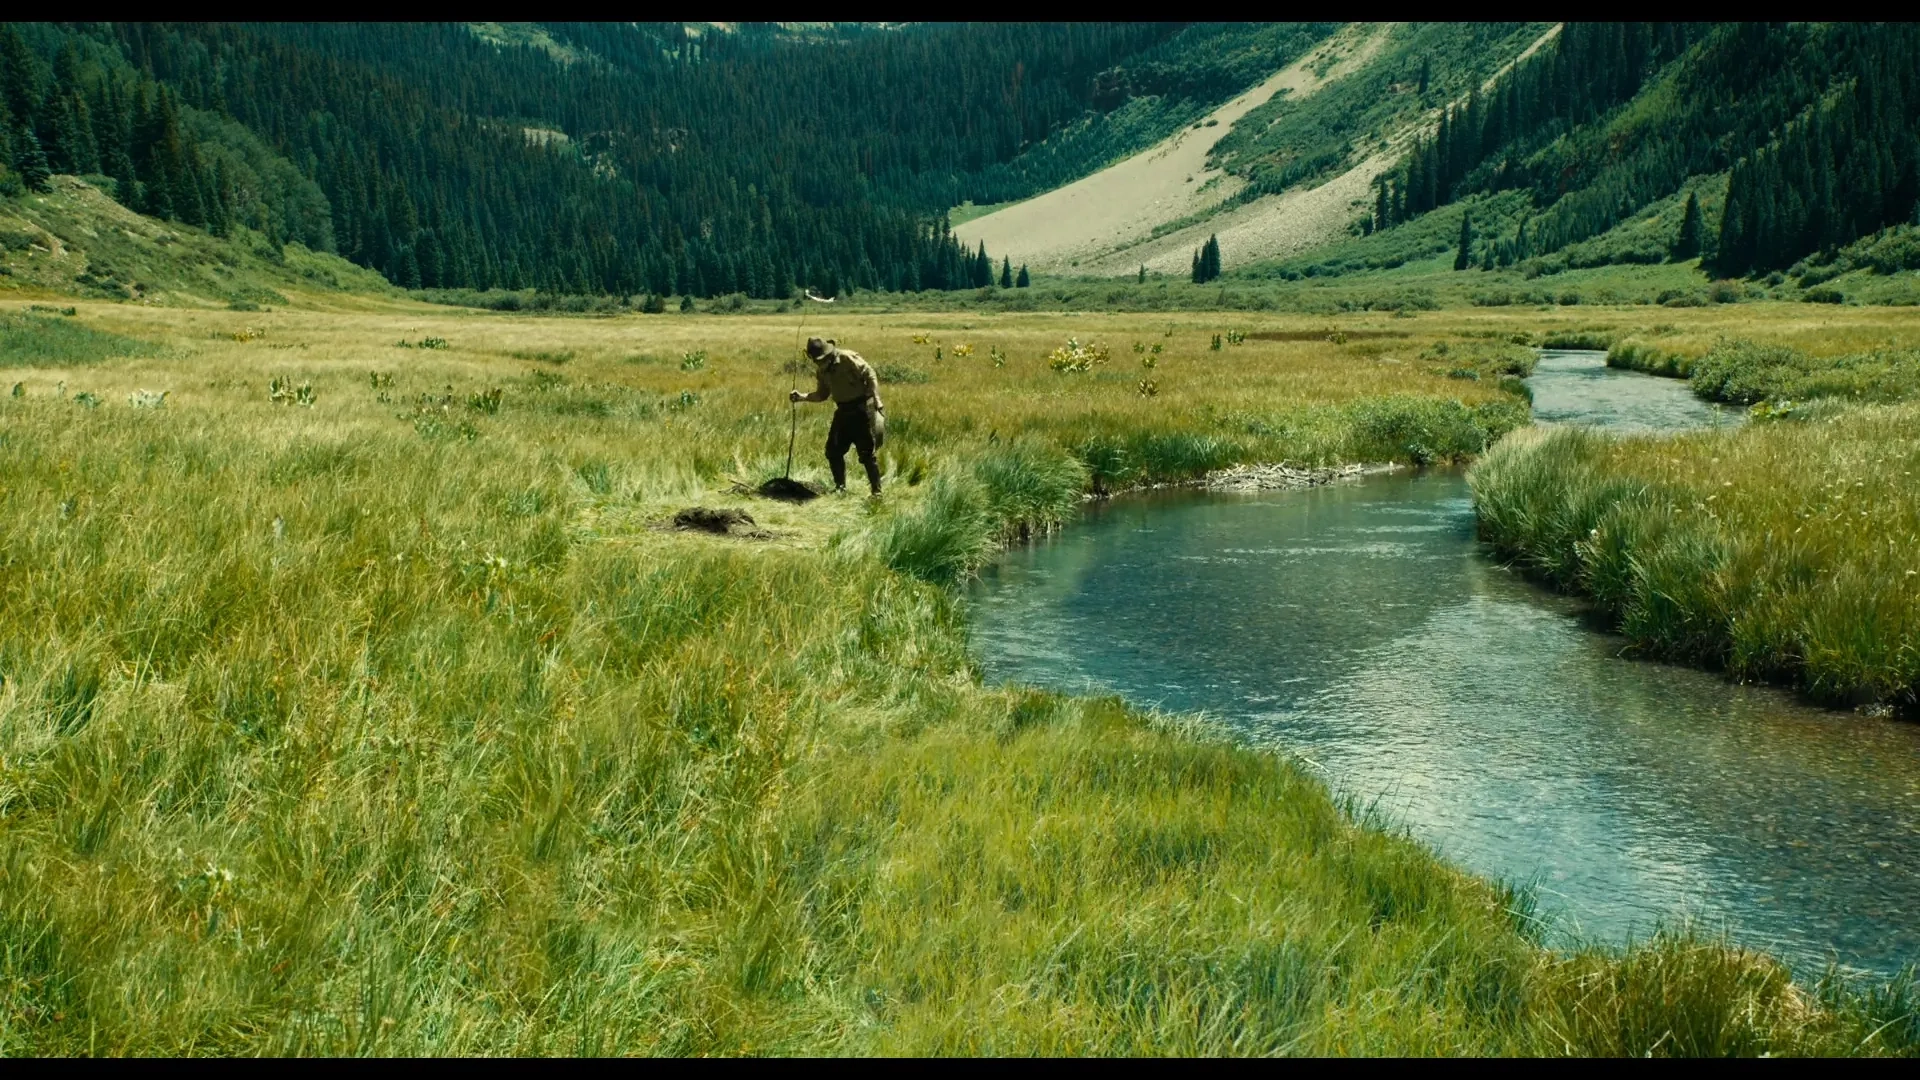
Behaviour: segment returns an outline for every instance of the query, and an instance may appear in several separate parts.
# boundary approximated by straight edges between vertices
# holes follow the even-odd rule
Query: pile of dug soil
[[[798,503],[803,503],[816,498],[821,494],[820,490],[807,483],[787,477],[776,477],[766,481],[756,490],[757,494],[763,497]]]

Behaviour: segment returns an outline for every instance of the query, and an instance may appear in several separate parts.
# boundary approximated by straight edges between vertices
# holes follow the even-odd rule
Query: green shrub
[[[1863,240],[1856,245],[1858,251],[1852,255],[1852,262],[1869,267],[1879,274],[1892,274],[1908,270],[1920,270],[1920,230],[1912,226],[1902,226]]]

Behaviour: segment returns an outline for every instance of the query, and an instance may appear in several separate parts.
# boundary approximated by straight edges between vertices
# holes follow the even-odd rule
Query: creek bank
[[[1212,472],[1187,486],[1217,492],[1272,490],[1293,490],[1321,486],[1338,481],[1396,472],[1411,467],[1400,463],[1370,463],[1314,468],[1302,468],[1281,464],[1254,464],[1234,466]]]
[[[1234,465],[1182,480],[1138,484],[1114,490],[1094,490],[1083,493],[1082,502],[1096,502],[1138,492],[1173,490],[1198,490],[1220,493],[1278,490],[1299,490],[1411,469],[1407,463],[1352,463],[1322,467],[1302,467],[1279,463],[1255,463]]]

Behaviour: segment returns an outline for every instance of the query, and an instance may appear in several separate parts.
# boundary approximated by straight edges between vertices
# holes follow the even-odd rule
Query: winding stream
[[[1920,726],[1813,708],[1776,689],[1732,685],[1713,674],[1621,657],[1623,640],[1594,630],[1576,601],[1541,590],[1491,562],[1476,542],[1470,493],[1458,471],[1390,474],[1312,490],[1241,495],[1156,493],[1101,504],[1053,540],[1010,552],[984,575],[974,595],[974,647],[989,680],[1118,693],[1139,704],[1207,713],[1322,772],[1334,789],[1379,807],[1445,856],[1480,873],[1536,886],[1567,938],[1618,942],[1684,918],[1770,950],[1809,973],[1830,962],[1886,974],[1920,960]],[[1537,420],[1665,430],[1730,420],[1691,396],[1683,382],[1606,369],[1596,353],[1546,353],[1533,380]]]

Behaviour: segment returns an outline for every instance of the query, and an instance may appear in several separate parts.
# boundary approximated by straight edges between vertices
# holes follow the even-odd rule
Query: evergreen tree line
[[[341,252],[403,284],[535,285],[557,291],[785,294],[796,281],[830,294],[844,288],[907,290],[975,287],[979,261],[954,242],[945,223],[889,185],[954,163],[946,154],[1010,153],[1083,105],[1095,71],[1170,28],[1009,27],[868,35],[839,45],[781,45],[760,34],[706,34],[697,47],[650,48],[686,38],[677,23],[666,28],[555,27],[595,52],[625,40],[625,61],[561,64],[532,48],[495,48],[457,26],[117,27],[125,51],[206,108],[227,112],[313,168],[333,207]],[[565,143],[528,139],[528,126],[579,134]]]
[[[1733,166],[1713,266],[1725,275],[1761,273],[1788,267],[1809,252],[1830,250],[1891,224],[1920,219],[1920,31],[1906,24],[1851,36],[1847,81],[1784,128],[1779,138]]]
[[[947,224],[898,188],[921,170],[964,168],[1011,153],[1087,105],[1097,72],[1169,35],[1170,27],[1004,27],[865,34],[835,45],[773,43],[765,33],[708,34],[694,46],[680,28],[556,27],[598,59],[567,65],[531,48],[496,48],[459,26],[121,26],[27,27],[37,51],[9,29],[0,49],[9,113],[3,163],[40,186],[47,170],[107,174],[120,200],[144,212],[220,231],[236,221],[352,259],[407,287],[536,287],[565,292],[786,295],[799,284],[820,290],[961,288],[995,284],[992,261],[955,243]],[[241,128],[293,164],[322,207],[319,216],[264,212],[290,178],[233,175],[236,153],[206,133]]]
[[[1508,235],[1484,238],[1479,265],[1507,265],[1597,235],[1680,188],[1688,177],[1731,169],[1728,208],[1717,237],[1700,235],[1697,200],[1690,200],[1694,235],[1674,238],[1674,258],[1703,254],[1715,273],[1742,274],[1776,268],[1914,214],[1916,114],[1920,29],[1908,26],[1738,24],[1713,26],[1681,24],[1568,24],[1556,44],[1442,116],[1438,127],[1376,191],[1373,226],[1386,227],[1471,193],[1527,188],[1537,210]]]
[[[1540,174],[1527,159],[1530,151],[1579,125],[1590,123],[1638,93],[1650,75],[1682,54],[1703,31],[1701,24],[1567,23],[1553,43],[1497,81],[1485,96],[1475,86],[1463,104],[1444,108],[1433,136],[1416,142],[1401,170],[1382,181],[1376,195],[1375,226],[1385,228],[1449,203],[1469,192],[1534,186],[1537,201],[1550,202],[1568,191],[1569,176]]]

